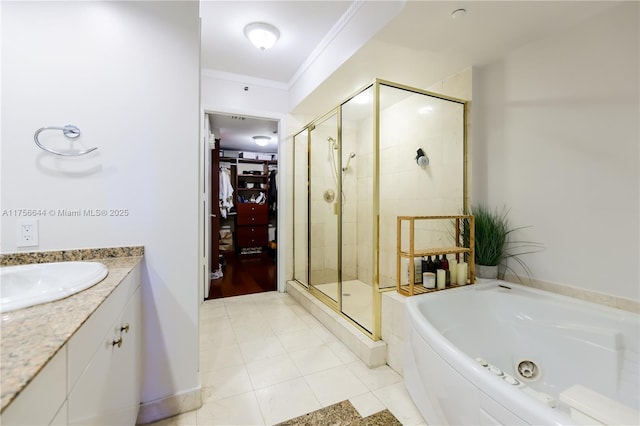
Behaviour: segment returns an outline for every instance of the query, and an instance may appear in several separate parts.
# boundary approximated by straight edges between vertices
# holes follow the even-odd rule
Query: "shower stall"
[[[325,115],[314,120],[294,136],[293,145],[293,241],[294,245],[293,278],[310,292],[373,339],[378,340],[381,334],[381,292],[394,289],[396,276],[396,217],[400,215],[433,215],[458,214],[466,208],[466,101],[380,80],[375,80]],[[419,147],[430,160],[428,166],[419,165],[415,158]],[[442,235],[441,230],[429,230],[428,235]]]

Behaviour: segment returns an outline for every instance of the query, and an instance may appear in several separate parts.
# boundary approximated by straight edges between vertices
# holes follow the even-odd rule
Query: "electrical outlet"
[[[18,222],[17,237],[17,247],[30,247],[38,245],[38,219],[24,219]]]

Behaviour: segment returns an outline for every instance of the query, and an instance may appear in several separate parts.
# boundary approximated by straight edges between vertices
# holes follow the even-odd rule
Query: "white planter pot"
[[[476,277],[480,278],[489,279],[497,279],[498,275],[498,265],[492,266],[475,264],[475,273]]]

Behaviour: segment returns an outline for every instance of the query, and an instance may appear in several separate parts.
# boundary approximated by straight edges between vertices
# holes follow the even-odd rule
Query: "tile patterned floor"
[[[271,425],[303,415],[344,400],[349,400],[363,418],[387,408],[404,426],[426,424],[413,403],[399,375],[387,366],[370,369],[292,298],[288,294],[269,292],[207,301],[201,306],[200,323],[200,367],[203,390],[203,405],[200,409],[154,423],[155,426]]]

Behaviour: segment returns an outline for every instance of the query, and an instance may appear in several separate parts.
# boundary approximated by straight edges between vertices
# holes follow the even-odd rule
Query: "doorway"
[[[209,285],[205,290],[205,299],[212,299],[277,290],[277,274],[278,162],[279,120],[226,113],[206,113],[205,117],[209,131],[209,144],[211,151],[209,156],[210,182],[209,200],[210,206],[209,237],[210,245],[208,262],[210,266]]]

